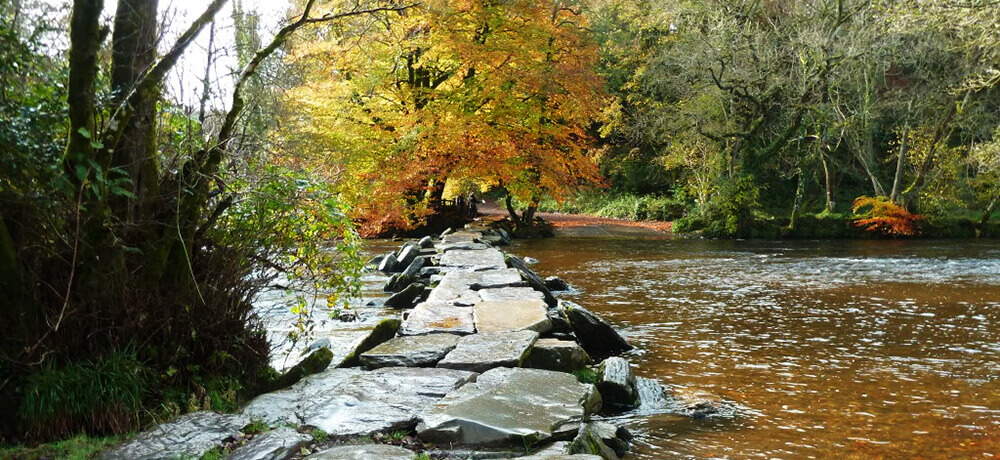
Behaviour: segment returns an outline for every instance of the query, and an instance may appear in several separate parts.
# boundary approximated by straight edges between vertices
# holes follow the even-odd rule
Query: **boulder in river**
[[[345,445],[332,447],[304,458],[307,460],[413,460],[416,456],[415,452],[398,446],[383,444],[361,444],[357,445]]]
[[[428,301],[419,304],[409,312],[399,331],[399,335],[418,335],[436,333],[471,334],[475,332],[473,317],[471,308],[455,306],[449,303]]]
[[[412,308],[423,292],[424,292],[425,286],[421,283],[414,282],[401,291],[394,294],[384,301],[384,306],[388,308],[403,309]]]
[[[599,359],[634,349],[614,328],[598,315],[572,302],[562,301],[560,305],[560,311],[570,323],[580,343],[590,356]]]
[[[250,418],[244,415],[220,414],[208,411],[201,411],[178,416],[169,422],[161,424],[121,444],[108,449],[98,456],[103,460],[146,460],[170,458],[200,458],[207,452],[221,444],[225,440],[237,434],[240,430],[251,422]]]
[[[574,341],[567,341],[547,338],[537,340],[524,363],[524,367],[543,369],[564,372],[573,372],[591,364],[591,357]]]
[[[547,315],[546,304],[539,300],[504,300],[500,301],[485,301],[477,303],[473,308],[474,321],[478,332],[495,332],[529,330],[544,333],[551,329],[552,325]]]
[[[526,330],[513,332],[483,332],[462,337],[455,348],[450,352],[438,363],[436,367],[482,372],[499,367],[520,367],[538,336],[537,332]]]
[[[376,346],[393,338],[400,327],[402,321],[396,318],[388,318],[381,321],[370,331],[368,335],[358,342],[351,353],[340,363],[338,367],[354,367],[360,365],[360,355],[365,352],[370,350]]]
[[[417,256],[421,248],[414,243],[407,243],[399,252],[397,256],[399,267],[406,267],[410,265]]]
[[[432,367],[447,355],[458,344],[459,336],[454,334],[440,333],[434,334],[396,337],[362,354],[360,359],[362,364],[365,368],[372,369],[384,367]]]
[[[387,274],[397,272],[400,270],[399,263],[398,259],[396,258],[395,254],[391,253],[383,257],[379,264],[378,269],[379,271]]]
[[[549,276],[544,279],[544,283],[547,288],[551,291],[567,291],[571,289],[568,284],[560,278],[556,276]]]
[[[309,435],[297,432],[294,428],[280,427],[273,430],[258,434],[246,444],[236,449],[228,456],[226,460],[285,460],[299,453],[301,448],[306,446],[313,438]]]
[[[419,240],[417,244],[422,249],[426,249],[435,247],[433,241],[430,236],[425,236]]]
[[[639,402],[636,386],[636,379],[628,361],[619,357],[610,357],[603,361],[599,366],[596,385],[602,396],[606,408],[619,409],[629,409],[637,406]]]
[[[569,452],[573,454],[584,454],[595,455],[604,460],[618,460],[627,453],[628,443],[616,436],[618,429],[613,425],[603,422],[593,422],[591,423],[583,423],[579,430],[577,437],[570,443]]]
[[[572,438],[578,428],[578,422],[600,405],[600,396],[591,385],[579,383],[574,375],[537,369],[511,368],[496,368],[482,374],[476,380],[453,391],[440,401],[427,407],[420,415],[417,430],[419,437],[434,442],[479,445],[521,445],[525,441],[537,442]]]
[[[413,259],[413,261],[403,270],[402,274],[406,276],[411,278],[415,278],[419,276],[420,270],[428,264],[430,259],[428,256],[418,256]]]

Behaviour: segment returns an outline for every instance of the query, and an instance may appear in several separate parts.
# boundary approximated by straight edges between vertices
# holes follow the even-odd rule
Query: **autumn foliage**
[[[286,95],[285,104],[297,116],[283,128],[285,161],[313,171],[339,186],[346,201],[354,205],[356,218],[367,235],[413,225],[433,210],[448,179],[468,179],[503,188],[527,202],[547,195],[559,198],[578,187],[600,181],[593,142],[587,131],[604,106],[603,84],[593,69],[598,54],[580,10],[554,0],[497,2],[468,0],[424,2],[402,14],[395,14],[374,22],[366,18],[352,24],[320,31],[294,45],[286,59],[304,71],[305,78]]]
[[[874,197],[860,196],[853,202],[853,213],[861,217],[855,220],[855,225],[864,228],[869,231],[884,236],[915,236],[919,234],[918,224],[925,219],[922,215],[910,213],[905,209],[883,197]]]

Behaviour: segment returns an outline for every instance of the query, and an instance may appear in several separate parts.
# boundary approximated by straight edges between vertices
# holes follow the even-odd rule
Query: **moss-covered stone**
[[[402,321],[397,318],[389,318],[381,321],[374,327],[367,337],[361,340],[351,353],[347,355],[341,363],[337,367],[343,368],[360,366],[360,355],[393,338],[401,325]]]
[[[291,368],[279,377],[269,386],[268,391],[273,391],[285,388],[297,382],[307,375],[315,374],[323,371],[329,367],[333,357],[332,351],[327,348],[319,348],[302,361]]]

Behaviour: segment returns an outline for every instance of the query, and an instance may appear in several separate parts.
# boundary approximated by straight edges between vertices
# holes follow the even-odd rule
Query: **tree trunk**
[[[68,102],[70,123],[69,130],[69,138],[64,156],[64,160],[71,182],[79,184],[80,179],[75,167],[88,168],[88,160],[94,160],[95,150],[91,140],[96,134],[94,118],[95,100],[95,90],[94,86],[98,68],[97,61],[101,43],[101,34],[99,28],[99,20],[103,7],[103,0],[75,0],[73,6],[70,27]]]
[[[984,211],[983,215],[980,222],[980,231],[982,231],[1000,202],[1000,188],[998,188],[993,198],[987,207]]]
[[[836,204],[833,198],[833,193],[832,176],[825,153],[820,152],[820,157],[824,171],[826,198],[825,208],[827,212],[832,213]]]
[[[516,210],[513,205],[512,201],[513,197],[508,194],[505,198],[505,205],[509,215],[516,228],[520,228],[522,225],[520,219]]]
[[[136,92],[128,102],[131,106],[132,114],[122,132],[121,139],[113,151],[112,166],[125,170],[131,180],[130,191],[137,197],[133,200],[123,196],[114,197],[112,206],[116,215],[124,221],[133,222],[148,213],[143,210],[156,209],[153,199],[157,193],[159,169],[156,156],[156,105],[160,95],[159,86],[157,85]],[[156,56],[157,12],[158,0],[119,0],[114,23],[114,32],[112,38],[112,52],[111,85],[114,92],[113,102],[116,107],[126,102],[129,95],[136,87],[143,75],[154,63]]]
[[[895,174],[890,198],[890,202],[898,204],[903,173],[909,130],[909,125],[905,125],[903,133],[902,140],[898,154]]]
[[[805,193],[805,180],[803,171],[802,171],[801,166],[798,170],[798,177],[796,191],[793,203],[793,207],[791,212],[789,226],[787,227],[791,230],[795,230],[797,224],[797,220]]]

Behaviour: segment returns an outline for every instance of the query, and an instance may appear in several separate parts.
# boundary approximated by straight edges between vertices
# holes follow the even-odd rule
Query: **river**
[[[736,419],[707,419],[690,423],[665,414],[627,414],[618,418],[638,436],[632,458],[989,458],[1000,453],[1000,246],[994,241],[805,241],[783,242],[719,241],[654,238],[556,238],[516,242],[509,251],[541,260],[534,268],[543,275],[559,275],[578,291],[562,296],[594,310],[618,326],[639,349],[628,356],[641,376],[657,379],[676,391],[705,391],[735,402],[739,408]]]

